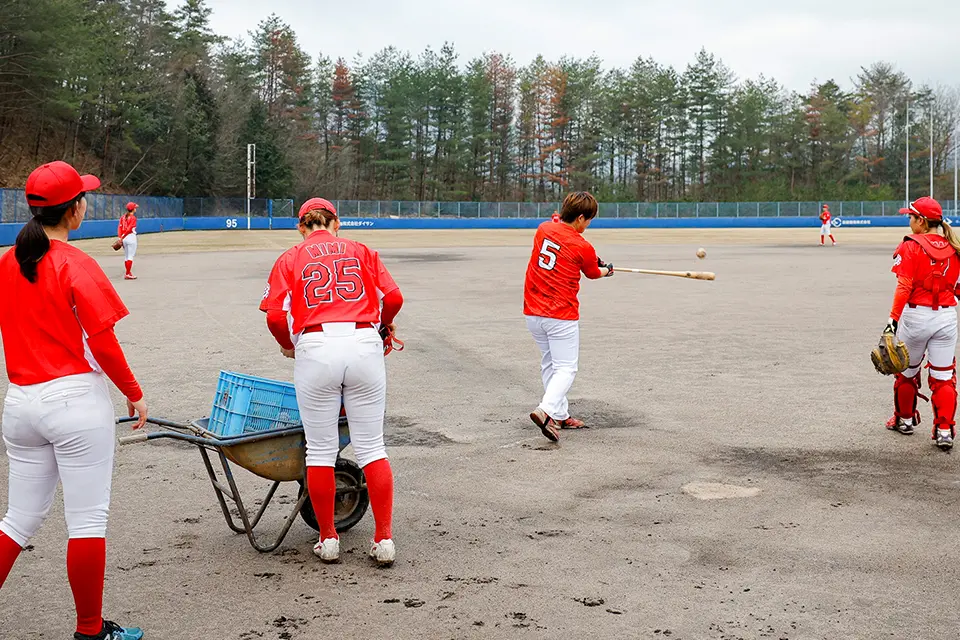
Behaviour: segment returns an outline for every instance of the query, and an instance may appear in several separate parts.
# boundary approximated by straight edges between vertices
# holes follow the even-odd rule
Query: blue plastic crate
[[[231,372],[221,371],[209,422],[209,430],[220,436],[227,437],[286,428],[301,425],[294,384]]]

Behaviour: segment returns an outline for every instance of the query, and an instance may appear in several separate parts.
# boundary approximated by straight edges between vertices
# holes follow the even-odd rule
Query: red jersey
[[[313,233],[304,241],[282,254],[273,267],[260,307],[262,311],[288,311],[292,318],[292,333],[297,336],[307,328],[331,322],[379,323],[382,297],[398,287],[375,251],[358,242],[337,237],[324,229]]]
[[[957,306],[955,291],[960,274],[960,258],[943,236],[933,233],[919,236],[907,236],[895,251],[892,272],[900,278],[906,278],[912,280],[912,289],[906,303],[928,307],[938,306],[943,307]],[[937,290],[935,306],[934,291]]]
[[[136,231],[136,217],[133,215],[125,216],[120,219],[118,226],[118,236],[121,240]]]
[[[98,263],[80,250],[64,242],[51,240],[49,251],[38,264],[38,280],[31,284],[21,273],[12,247],[0,259],[0,324],[8,377],[11,383],[22,386],[44,383],[65,376],[82,374],[100,370],[89,350],[86,339],[113,327],[119,320],[128,315],[128,310]]]
[[[581,272],[592,280],[602,277],[594,247],[568,224],[551,222],[543,222],[536,232],[533,249],[526,273],[524,293],[524,314],[566,320],[579,320],[579,305],[578,296]]]
[[[829,223],[832,217],[829,211],[823,211],[820,216],[820,219],[823,224],[825,224]]]

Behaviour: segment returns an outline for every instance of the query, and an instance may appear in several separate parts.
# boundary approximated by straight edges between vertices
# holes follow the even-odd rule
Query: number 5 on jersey
[[[538,263],[540,267],[546,270],[553,270],[556,264],[558,253],[561,249],[562,246],[548,239],[544,239],[541,247],[539,260]]]
[[[358,259],[352,257],[335,260],[333,272],[326,264],[319,262],[309,264],[304,267],[302,275],[305,284],[304,295],[308,308],[314,308],[322,304],[328,304],[334,301],[334,291],[343,302],[356,302],[364,298],[365,293],[360,264]]]

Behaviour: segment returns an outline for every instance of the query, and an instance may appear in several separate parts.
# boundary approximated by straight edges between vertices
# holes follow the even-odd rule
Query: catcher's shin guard
[[[902,420],[907,419],[912,419],[917,424],[921,421],[917,407],[917,400],[921,383],[921,375],[919,370],[916,375],[909,378],[900,373],[896,374],[894,385],[895,417]]]
[[[930,366],[931,370],[942,371],[952,371],[952,377],[948,380],[940,380],[930,375],[928,381],[931,391],[931,400],[934,416],[933,432],[932,437],[936,439],[937,429],[950,430],[951,435],[955,435],[955,418],[958,396],[957,387],[956,362],[950,367],[941,368]]]

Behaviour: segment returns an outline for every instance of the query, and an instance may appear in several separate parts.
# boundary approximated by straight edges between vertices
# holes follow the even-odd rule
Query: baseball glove
[[[121,239],[117,239],[113,244],[112,246],[113,250],[118,251],[122,248],[123,244],[123,243]]]
[[[889,325],[881,335],[878,345],[871,351],[871,359],[877,371],[885,376],[900,373],[908,368],[910,358],[908,350],[905,344],[897,339],[895,333]]]

